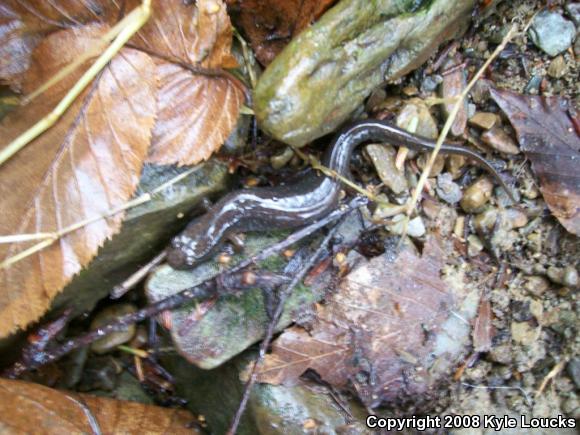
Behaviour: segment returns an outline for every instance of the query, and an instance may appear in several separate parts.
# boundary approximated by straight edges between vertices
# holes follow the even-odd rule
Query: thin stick
[[[234,435],[236,432],[248,402],[253,386],[257,379],[258,373],[257,368],[262,363],[273,337],[275,329],[280,319],[285,305],[285,301],[295,287],[299,284],[325,251],[332,238],[340,226],[336,225],[326,236],[316,251],[302,268],[299,273],[295,275],[293,279],[284,290],[280,292],[279,299],[276,309],[270,321],[264,338],[260,346],[258,358],[254,362],[252,367],[250,376],[245,386],[243,395],[233,420],[227,434]]]
[[[501,43],[478,71],[460,95],[452,109],[437,141],[434,149],[430,155],[429,159],[414,190],[407,211],[407,216],[404,222],[404,227],[401,237],[402,241],[405,237],[407,232],[409,219],[417,204],[420,195],[427,181],[429,175],[442,145],[445,140],[465,98],[472,88],[492,62],[503,50],[516,33],[517,26],[514,24]]]
[[[541,396],[547,385],[550,381],[560,374],[560,373],[564,368],[568,360],[564,359],[554,366],[551,370],[545,377],[542,382],[539,388],[536,392],[535,397],[536,399]]]
[[[118,52],[123,46],[147,21],[151,12],[151,0],[143,0],[141,6],[136,9],[137,13],[134,15],[134,19],[122,30],[111,44],[75,84],[53,110],[53,111],[43,118],[0,151],[0,166],[4,163],[33,140],[56,123],[80,94]]]
[[[291,245],[304,238],[326,225],[337,220],[366,203],[366,198],[355,198],[347,205],[338,209],[319,221],[295,232],[282,241],[275,244],[264,250],[258,255],[248,258],[232,268],[225,271],[215,277],[210,278],[196,286],[184,290],[146,307],[134,313],[130,313],[120,317],[116,320],[76,338],[70,339],[53,350],[45,351],[45,345],[41,348],[33,344],[33,348],[24,348],[23,355],[27,355],[27,350],[32,350],[33,358],[30,360],[23,358],[5,370],[1,375],[10,378],[15,378],[27,371],[35,369],[59,359],[78,347],[85,346],[106,335],[116,331],[125,329],[127,325],[138,322],[156,315],[163,311],[174,309],[193,299],[207,299],[218,296],[218,291],[222,290],[217,283],[227,281],[227,277],[253,264],[261,261],[284,250]]]
[[[164,250],[144,266],[139,269],[120,284],[114,287],[110,294],[110,299],[119,299],[129,291],[150,273],[151,270],[163,262],[166,258],[166,251]]]
[[[348,186],[355,191],[365,196],[374,202],[384,205],[389,205],[389,203],[377,197],[366,189],[362,188],[352,181],[333,170],[321,164],[319,160],[313,156],[305,154],[299,149],[293,146],[292,149],[300,158],[309,163],[312,168],[320,171],[327,176],[335,179]]]

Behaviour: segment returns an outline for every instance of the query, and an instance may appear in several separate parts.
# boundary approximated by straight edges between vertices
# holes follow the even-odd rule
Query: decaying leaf
[[[319,17],[337,1],[335,0],[227,0],[229,8],[233,15],[238,18],[237,22],[244,31],[249,40],[258,60],[265,66],[269,64],[278,53],[282,50],[292,37],[308,26]]]
[[[407,397],[427,397],[437,383],[460,358],[470,331],[467,321],[474,316],[477,307],[473,300],[469,301],[462,283],[448,284],[439,277],[445,255],[435,238],[431,238],[426,244],[423,255],[419,257],[407,249],[391,262],[386,255],[374,258],[354,269],[342,283],[338,292],[318,311],[317,319],[310,332],[295,326],[283,333],[273,344],[273,351],[266,358],[257,378],[262,382],[292,385],[305,370],[313,369],[326,381],[335,387],[342,388],[352,385],[363,402],[372,408],[384,402],[404,402]]]
[[[171,409],[131,402],[80,394],[68,393],[51,389],[41,385],[4,379],[0,379],[0,432],[6,433],[78,434],[95,433],[111,434],[116,433],[148,433],[195,434],[199,432],[191,427],[194,417],[185,410]]]
[[[237,123],[238,114],[244,100],[244,92],[240,85],[225,75],[220,75],[211,70],[200,74],[198,69],[191,71],[187,66],[208,68],[212,69],[220,67],[228,68],[237,65],[231,53],[232,29],[224,4],[220,1],[200,0],[192,13],[184,13],[188,8],[179,0],[170,0],[156,5],[152,18],[135,37],[131,44],[155,55],[157,67],[157,77],[159,84],[157,121],[153,133],[153,139],[148,159],[151,163],[189,165],[205,160],[222,145]]]
[[[166,0],[162,2],[153,2],[153,14],[149,21],[131,41],[131,45],[141,49],[149,51],[167,60],[180,62],[184,64],[208,68],[231,68],[237,65],[235,58],[231,55],[232,35],[232,27],[224,3],[220,0],[198,0],[195,8],[189,7],[181,0]],[[137,6],[141,0],[132,0],[132,7]]]
[[[224,77],[200,77],[177,65],[160,61],[157,64],[157,75],[159,82],[157,121],[153,133],[153,140],[148,160],[160,164],[194,164],[206,159],[225,142],[226,138],[236,125],[239,111],[244,99],[244,95],[240,88]]]
[[[180,0],[168,0],[163,2],[153,2],[153,13],[148,22],[128,44],[133,47],[152,55],[159,65],[158,124],[155,129],[151,151],[148,159],[151,163],[189,165],[205,160],[222,145],[235,126],[244,97],[244,90],[239,83],[215,68],[233,68],[237,65],[231,53],[232,28],[224,3],[220,0],[198,0],[195,5],[187,4]],[[141,4],[139,0],[130,0],[122,3],[103,1],[81,2],[70,0],[47,6],[46,2],[30,0],[12,0],[0,9],[0,42],[0,79],[21,90],[21,73],[27,70],[33,50],[46,34],[92,21],[112,25],[124,14]],[[66,49],[64,44],[53,55],[58,55]],[[47,77],[35,83],[39,86]],[[164,65],[163,59],[172,66]]]
[[[177,0],[153,3],[153,14],[148,23],[112,61],[67,111],[58,123],[0,167],[0,206],[4,212],[0,224],[0,235],[46,232],[52,233],[82,221],[104,215],[127,202],[135,191],[144,161],[166,164],[194,164],[209,157],[224,141],[236,124],[244,94],[241,86],[219,68],[232,66],[231,46],[232,32],[224,3],[218,0],[200,0],[194,5]],[[27,93],[33,91],[63,67],[97,44],[101,37],[120,16],[139,4],[137,0],[126,1],[123,10],[118,2],[47,2],[17,0],[0,7],[0,22],[17,29],[11,32],[0,27],[0,44],[9,41],[10,62],[21,62],[13,69],[0,62],[0,78]],[[92,260],[103,243],[118,231],[124,214],[119,213],[108,219],[97,221],[63,238],[48,248],[0,271],[0,337],[26,326],[44,314],[53,299],[74,276]],[[0,129],[3,147],[52,110],[85,69],[86,65],[31,102],[3,119]],[[0,245],[0,262],[23,251],[34,243]]]
[[[580,159],[580,139],[571,119],[572,103],[563,98],[520,95],[510,91],[491,88],[491,95],[507,116],[516,131],[521,148],[532,163],[532,168],[540,181],[540,189],[546,202],[553,214],[569,232],[580,236],[580,174],[578,170]]]
[[[135,191],[151,138],[151,133],[155,119],[156,89],[154,64],[148,55],[129,49],[123,49],[59,123],[16,155],[0,168],[0,197],[2,201],[3,218],[0,222],[0,235],[58,231],[75,223],[102,215],[126,202]],[[100,220],[64,237],[52,246],[0,271],[0,336],[24,327],[41,316],[49,306],[50,302],[82,267],[92,259],[103,242],[119,229],[124,214],[119,213],[107,220]],[[19,135],[40,107],[47,107],[40,98],[36,103],[10,115],[4,119],[0,128],[1,136],[9,140]],[[27,244],[0,245],[0,255],[3,260],[27,248]],[[51,45],[67,39],[69,30],[50,35],[46,45]],[[43,56],[37,60],[47,72],[55,70],[45,62],[47,57]],[[69,45],[68,55],[72,58],[76,55]],[[45,51],[43,43],[37,50],[40,55]],[[74,39],[79,42],[82,38],[78,33]],[[47,100],[53,99],[49,93]]]

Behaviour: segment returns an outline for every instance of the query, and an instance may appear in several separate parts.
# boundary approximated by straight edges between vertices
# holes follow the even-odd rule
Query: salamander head
[[[191,269],[198,263],[208,257],[209,253],[207,250],[202,247],[200,241],[183,233],[174,238],[167,250],[167,261],[172,268],[177,269]]]

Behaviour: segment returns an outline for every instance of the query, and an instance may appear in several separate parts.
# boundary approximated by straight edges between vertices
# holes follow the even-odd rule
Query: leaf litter
[[[232,30],[224,4],[218,1],[200,0],[195,6],[172,0],[161,5],[155,1],[151,19],[72,105],[56,125],[0,167],[1,208],[7,212],[0,226],[0,235],[54,233],[78,222],[108,214],[128,201],[135,192],[144,163],[190,165],[206,159],[219,148],[235,126],[244,97],[244,86],[221,69],[235,65],[231,54]],[[0,63],[0,79],[28,94],[66,65],[98,43],[109,27],[104,21],[116,19],[121,13],[108,1],[100,8],[87,10],[74,1],[70,8],[45,8],[42,2],[8,2],[0,11],[0,22],[12,23],[0,35],[0,44],[10,51],[10,65],[20,61],[20,73]],[[37,320],[48,308],[52,300],[77,273],[92,260],[103,243],[120,229],[124,213],[119,213],[110,218],[96,221],[56,242],[46,249],[0,270],[0,280],[4,289],[0,297],[0,336],[5,336]],[[18,109],[2,120],[0,130],[8,143],[49,112],[89,65],[85,64],[69,77],[49,89],[30,104]],[[0,255],[2,262],[29,247],[30,243],[0,244]],[[129,6],[137,6],[140,2],[134,0]]]

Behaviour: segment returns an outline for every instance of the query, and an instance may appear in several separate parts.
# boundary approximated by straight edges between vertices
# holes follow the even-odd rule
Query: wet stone
[[[135,334],[136,329],[135,324],[131,324],[122,330],[113,332],[102,338],[94,342],[91,346],[92,351],[99,354],[103,354],[115,349],[119,345],[129,342]],[[96,314],[91,324],[91,330],[95,330],[104,325],[113,321],[126,314],[134,313],[137,309],[136,307],[130,304],[117,304],[105,308]]]
[[[220,297],[200,316],[195,304],[203,306],[206,300],[200,300],[171,311],[166,317],[167,322],[162,325],[169,329],[176,350],[191,363],[205,369],[215,368],[244,350],[262,338],[269,322],[263,290],[259,287],[240,291],[238,295],[227,294]],[[197,265],[192,270],[175,270],[167,265],[160,266],[150,276],[145,287],[147,297],[150,303],[154,303],[200,283],[219,274],[225,267],[219,263],[219,255]],[[300,311],[321,299],[327,286],[331,268],[319,274],[308,286],[301,284],[296,287],[286,301],[283,314],[275,331],[280,331],[292,322]],[[244,252],[232,255],[230,265],[233,266],[243,259],[256,254],[287,236],[286,232],[254,233],[246,234]],[[278,256],[273,256],[260,264],[260,271],[278,273],[285,267],[285,260]]]
[[[475,235],[471,234],[472,235],[469,235],[467,239],[468,245],[468,256],[473,257],[479,254],[483,249],[484,248],[483,243],[480,238]]]
[[[547,273],[548,278],[553,282],[557,284],[564,285],[570,285],[566,283],[571,283],[577,285],[578,281],[577,271],[573,267],[569,266],[565,267],[560,267],[552,266],[548,268]]]
[[[512,337],[515,342],[520,344],[529,346],[536,342],[540,336],[541,328],[532,326],[529,322],[518,322],[514,321],[511,325],[511,329]]]
[[[571,378],[576,386],[576,387],[580,389],[580,357],[575,357],[568,362],[566,369],[568,374]]]
[[[557,13],[548,11],[541,11],[535,18],[528,32],[530,38],[535,45],[551,56],[555,56],[567,50],[572,44],[576,34],[576,30],[574,25],[571,21],[567,20]]]
[[[400,194],[408,189],[407,181],[403,173],[395,167],[396,152],[393,147],[384,145],[372,144],[365,147],[365,151],[374,165],[378,175],[382,182],[396,194]]]
[[[465,69],[464,68],[460,68],[444,76],[440,88],[440,94],[443,99],[451,99],[460,96],[467,84]],[[466,128],[468,115],[467,114],[467,107],[468,101],[464,99],[456,116],[451,127],[450,132],[453,136],[458,137],[462,136]],[[446,118],[450,115],[456,103],[454,101],[453,103],[443,104],[443,111]],[[459,64],[461,60],[460,58],[456,59],[450,60],[443,65],[443,69],[449,69]]]
[[[507,154],[515,155],[521,153],[517,145],[513,139],[500,127],[497,126],[485,132],[481,136],[482,141],[494,149],[502,153]]]
[[[439,134],[437,123],[433,117],[428,107],[421,99],[413,98],[406,103],[397,116],[396,122],[397,126],[401,128],[423,137],[432,139],[436,139]]]
[[[524,287],[528,292],[536,296],[541,296],[545,291],[549,289],[550,283],[542,276],[528,276],[525,281]]]
[[[560,78],[564,76],[568,70],[566,62],[563,56],[561,55],[553,59],[548,68],[547,72],[550,77],[555,78]]]
[[[462,192],[458,184],[453,181],[451,174],[447,173],[442,173],[437,178],[437,186],[436,190],[439,197],[449,204],[454,204],[460,201],[462,197]]]
[[[574,288],[578,287],[579,282],[578,277],[578,273],[575,267],[569,265],[564,268],[563,279],[563,284],[566,286]]]
[[[488,112],[478,112],[469,119],[469,124],[480,128],[485,130],[489,130],[495,126],[499,122],[499,118],[496,114]]]
[[[493,190],[493,185],[489,179],[482,177],[467,188],[461,201],[461,206],[464,211],[468,213],[472,213],[477,211],[488,202],[491,197]]]
[[[565,9],[568,15],[572,20],[578,28],[580,25],[580,3],[577,3],[567,2],[566,6],[565,4]]]

